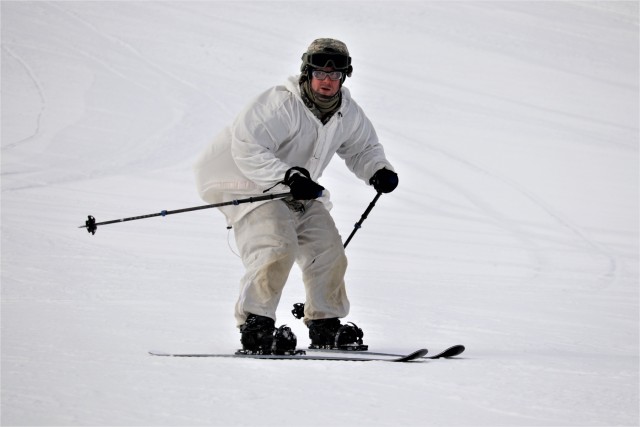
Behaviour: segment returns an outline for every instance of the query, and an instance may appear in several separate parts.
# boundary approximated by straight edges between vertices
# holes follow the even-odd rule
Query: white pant
[[[304,323],[311,320],[347,316],[349,309],[349,302],[346,293],[344,279],[347,262],[341,237],[329,212],[320,201],[301,202],[306,206],[304,212],[296,212],[290,209],[283,200],[276,200],[265,204],[250,212],[234,224],[234,233],[246,272],[241,281],[239,298],[236,305],[235,314],[238,326],[244,323],[249,313],[276,319],[276,311],[282,292],[294,263],[298,264],[302,271],[306,295]]]

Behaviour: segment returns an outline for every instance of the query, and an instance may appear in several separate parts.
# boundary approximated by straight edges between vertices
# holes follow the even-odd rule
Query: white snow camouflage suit
[[[306,168],[316,183],[336,152],[343,159],[350,170],[367,183],[376,171],[383,168],[393,170],[378,139],[373,126],[362,110],[351,97],[347,88],[342,87],[342,103],[338,110],[325,125],[304,105],[300,93],[299,76],[292,76],[283,85],[275,86],[260,95],[241,112],[231,125],[223,130],[199,157],[194,168],[198,190],[202,199],[210,204],[258,194],[274,186],[269,192],[288,192],[288,187],[280,184],[289,168],[296,166]],[[341,238],[329,213],[331,206],[329,194],[326,189],[319,199],[301,202],[306,206],[304,212],[295,212],[282,200],[243,204],[220,208],[233,230],[246,272],[240,283],[240,296],[236,305],[235,315],[238,326],[244,323],[249,313],[275,318],[276,309],[289,273],[295,262],[301,267],[306,292],[305,321],[346,316],[350,308],[343,281],[347,263]]]

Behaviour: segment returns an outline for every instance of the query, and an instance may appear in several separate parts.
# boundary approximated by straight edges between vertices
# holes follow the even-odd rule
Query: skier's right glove
[[[310,174],[306,169],[299,167],[292,167],[287,171],[283,182],[290,188],[292,197],[297,200],[310,200],[315,199],[321,196],[324,189],[325,188],[316,183],[310,178]]]

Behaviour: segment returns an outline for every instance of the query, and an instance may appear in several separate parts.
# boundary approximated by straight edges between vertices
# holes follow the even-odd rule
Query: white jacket
[[[260,95],[241,112],[232,124],[221,132],[199,157],[194,167],[199,194],[207,203],[217,203],[251,195],[261,195],[263,191],[282,181],[287,170],[295,165],[309,170],[312,179],[317,182],[335,153],[343,159],[350,170],[367,184],[375,172],[383,167],[394,170],[386,158],[373,126],[363,111],[351,97],[348,88],[342,87],[342,102],[339,111],[324,125],[303,103],[298,82],[300,76],[291,76],[284,85],[275,86]],[[220,208],[230,225],[264,202],[258,202]],[[329,194],[325,189],[320,200],[330,209]],[[273,193],[290,191],[287,186],[279,185],[268,192]]]

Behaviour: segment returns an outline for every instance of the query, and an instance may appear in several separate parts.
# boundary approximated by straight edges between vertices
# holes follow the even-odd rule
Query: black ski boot
[[[290,328],[284,325],[276,329],[274,320],[268,317],[250,314],[244,324],[240,326],[242,349],[236,353],[243,354],[264,354],[266,355],[273,354],[279,355],[305,353],[296,351],[297,340],[296,336]]]
[[[361,351],[367,350],[368,346],[363,344],[363,331],[353,323],[341,325],[339,318],[332,318],[328,319],[311,320],[308,325],[311,342],[310,349],[335,349]]]
[[[309,337],[311,341],[310,349],[330,349],[334,347],[335,339],[336,334],[341,325],[339,318],[330,318],[328,319],[311,320],[308,324],[309,330]]]
[[[275,326],[274,320],[268,317],[250,314],[247,318],[244,324],[240,326],[242,348],[241,352],[247,354],[270,354],[272,349]]]

